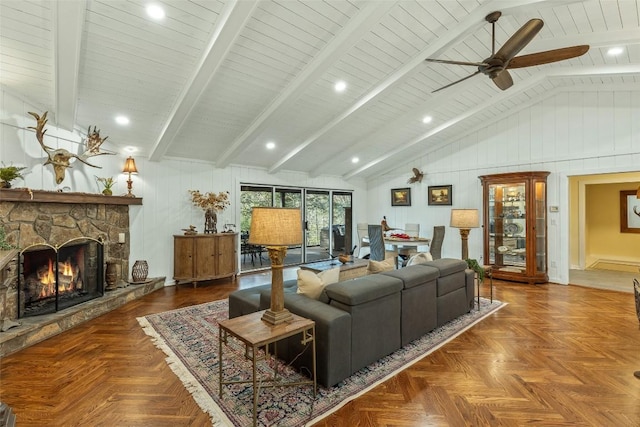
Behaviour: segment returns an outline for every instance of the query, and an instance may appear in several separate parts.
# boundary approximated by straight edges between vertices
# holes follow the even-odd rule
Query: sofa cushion
[[[429,261],[433,261],[433,258],[430,252],[422,252],[414,255],[410,257],[407,263],[407,266],[410,266],[416,264],[424,263]]]
[[[317,273],[304,269],[298,269],[297,272],[298,279],[297,280],[297,293],[308,296],[309,298],[318,299],[326,285],[338,282],[339,281],[340,267],[337,267]]]
[[[334,283],[325,287],[326,294],[331,300],[335,300],[343,304],[350,306],[354,306],[378,299],[394,293],[398,293],[402,291],[403,287],[403,282],[397,278],[377,274],[365,276],[342,282]]]
[[[367,268],[367,274],[374,274],[395,269],[395,262],[393,258],[388,258],[382,261],[369,260]]]
[[[407,267],[397,270],[380,273],[382,275],[384,275],[397,278],[403,281],[404,289],[408,289],[428,282],[436,280],[439,276],[439,270],[434,267],[417,264],[413,266]]]
[[[441,258],[441,259],[432,261],[420,264],[431,266],[438,268],[440,272],[440,276],[445,276],[453,274],[457,272],[464,272],[465,269],[467,269],[467,263],[460,259]]]

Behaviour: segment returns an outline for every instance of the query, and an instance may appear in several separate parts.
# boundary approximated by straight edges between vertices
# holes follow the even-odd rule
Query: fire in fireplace
[[[101,241],[88,238],[72,239],[59,247],[47,245],[34,245],[22,251],[20,255],[19,272],[18,312],[20,317],[24,317],[52,313],[104,295],[103,278],[103,245]]]

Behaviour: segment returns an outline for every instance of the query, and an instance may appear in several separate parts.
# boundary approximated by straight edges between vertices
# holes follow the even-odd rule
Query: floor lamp
[[[479,217],[477,209],[452,209],[451,214],[450,226],[459,229],[462,241],[462,260],[468,260],[468,236],[471,228],[479,228]]]
[[[293,318],[291,314],[284,306],[283,275],[283,265],[287,250],[287,246],[298,245],[302,243],[301,212],[299,208],[285,208],[253,207],[252,212],[251,224],[248,243],[252,245],[266,246],[271,262],[271,270],[272,276],[270,309],[265,311],[262,320],[271,325],[275,325],[289,321]]]

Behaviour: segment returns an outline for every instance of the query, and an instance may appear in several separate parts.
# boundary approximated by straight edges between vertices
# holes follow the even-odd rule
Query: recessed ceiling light
[[[131,146],[127,146],[123,148],[125,149],[124,150],[129,153],[134,153],[138,151],[137,147]]]
[[[270,141],[266,143],[266,148],[270,150],[274,149],[276,145],[274,142]]]
[[[119,115],[120,116],[116,116],[115,119],[116,123],[120,125],[128,125],[130,122],[129,118],[125,116]]]
[[[164,18],[165,17],[165,13],[163,8],[156,4],[150,4],[146,7],[146,11],[149,17],[156,20],[160,20]]]
[[[337,81],[339,82],[336,82],[334,87],[335,91],[340,93],[345,91],[347,86],[346,82],[342,81]]]
[[[357,157],[353,157],[351,160],[352,164],[353,162],[354,164],[359,162],[359,158]]]
[[[607,52],[607,54],[611,56],[615,56],[620,54],[625,50],[621,47],[611,47]]]
[[[424,118],[423,116],[422,122],[426,124],[430,123],[432,121],[432,117],[430,116],[425,116]]]

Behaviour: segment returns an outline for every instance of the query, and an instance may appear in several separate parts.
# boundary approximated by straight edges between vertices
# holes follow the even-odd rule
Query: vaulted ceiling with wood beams
[[[285,169],[316,175],[370,178],[439,148],[511,113],[522,105],[533,104],[560,91],[640,90],[640,3],[635,0],[402,0],[398,1],[342,0],[241,0],[167,0],[161,1],[131,0],[1,0],[0,5],[0,83],[4,89],[49,112],[49,124],[85,132],[89,126],[97,126],[115,147],[133,146],[150,159],[197,159],[221,168],[236,164],[262,168],[274,173]],[[541,19],[545,25],[517,52],[518,56],[578,45],[590,46],[584,55],[555,62],[507,69],[514,83],[504,91],[484,72],[441,90],[436,90],[477,72],[492,55],[492,25],[485,18],[494,11],[502,12],[494,28],[496,52],[531,19]],[[476,65],[429,62],[426,58],[468,62]],[[152,18],[147,10],[150,5],[159,7],[161,17]],[[130,119],[126,126],[115,123],[118,114]]]

